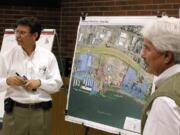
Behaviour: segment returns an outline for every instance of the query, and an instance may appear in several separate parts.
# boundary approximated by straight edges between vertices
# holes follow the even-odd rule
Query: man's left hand
[[[39,80],[26,80],[26,83],[24,84],[24,88],[30,91],[34,90],[40,87],[41,83],[41,81]]]

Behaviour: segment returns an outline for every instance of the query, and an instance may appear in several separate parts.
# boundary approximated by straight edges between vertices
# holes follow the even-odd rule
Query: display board
[[[156,17],[135,17],[88,17],[84,20],[80,20],[78,29],[76,42],[69,87],[66,110],[65,120],[101,130],[116,134],[131,134],[135,135],[140,133],[140,118],[143,106],[150,92],[152,84],[153,77],[151,76],[144,70],[145,66],[143,61],[139,55],[143,45],[143,38],[140,32],[145,24],[150,21],[156,19]]]
[[[43,29],[42,33],[41,34],[40,38],[36,43],[36,44],[45,48],[51,51],[52,49],[53,44],[56,31],[54,30],[56,29]],[[14,30],[12,29],[5,29],[5,30],[2,43],[1,49],[1,53],[3,53],[10,49],[11,49],[17,45],[17,43],[15,37]]]
[[[55,34],[56,33],[55,29],[43,29],[42,34],[41,32],[40,38],[36,43],[36,44],[45,48],[51,51],[52,50]],[[5,30],[2,43],[1,48],[1,54],[5,53],[8,50],[10,50],[18,45],[17,44],[15,37],[15,34],[13,29],[5,29]],[[4,101],[5,91],[1,92],[0,90],[0,122],[2,122],[2,118],[4,113]]]

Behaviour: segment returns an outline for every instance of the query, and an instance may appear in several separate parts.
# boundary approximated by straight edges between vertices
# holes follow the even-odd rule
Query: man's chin
[[[148,69],[148,65],[145,63],[144,62],[144,67],[143,67],[146,72]]]
[[[20,47],[22,43],[21,42],[17,42],[17,43]]]
[[[16,40],[18,44],[21,44],[22,42],[18,40]]]
[[[148,65],[145,66],[145,71],[151,74],[152,74],[152,72]]]
[[[145,71],[149,73],[152,74],[151,70],[146,69],[148,70]]]
[[[150,74],[155,75],[155,73],[151,70],[148,68],[147,67],[146,72],[148,72]]]

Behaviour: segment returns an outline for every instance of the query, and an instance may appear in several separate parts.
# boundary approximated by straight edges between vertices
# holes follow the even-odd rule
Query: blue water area
[[[90,69],[93,59],[93,58],[92,54],[80,54],[79,59],[78,57],[78,62],[76,66],[77,66],[77,71],[84,71],[88,72]]]
[[[135,98],[143,101],[145,97],[145,96],[148,92],[150,86],[150,82],[149,84],[147,79],[146,81],[143,76],[139,77],[139,76],[135,70],[133,68],[129,67],[124,79],[122,84],[121,89],[127,93]]]

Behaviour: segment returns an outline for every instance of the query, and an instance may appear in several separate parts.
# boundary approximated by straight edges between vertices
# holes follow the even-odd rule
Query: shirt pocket
[[[37,72],[39,79],[46,79],[47,73],[47,66],[41,66],[37,69],[38,71],[37,70],[38,74]]]

